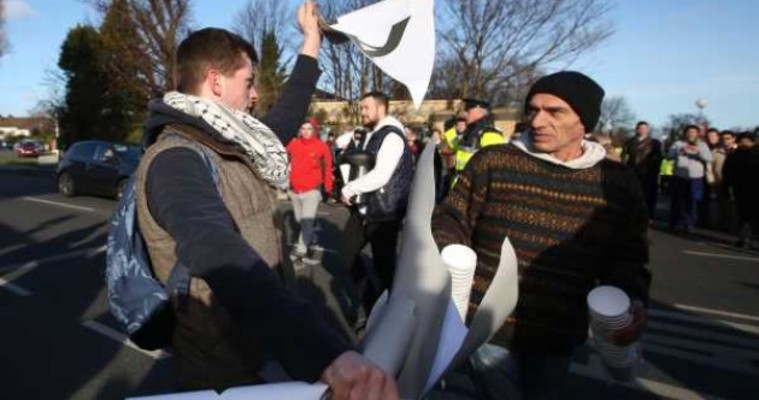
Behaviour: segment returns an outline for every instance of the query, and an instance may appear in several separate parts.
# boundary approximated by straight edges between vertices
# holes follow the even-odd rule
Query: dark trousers
[[[340,254],[342,264],[349,268],[353,277],[358,297],[362,299],[367,312],[384,290],[391,287],[396,266],[397,242],[401,226],[401,222],[397,220],[374,222],[367,222],[357,210],[352,209],[342,236],[342,246]],[[368,242],[371,246],[372,256],[372,266],[379,279],[379,285],[372,286],[366,272],[365,267],[361,262],[361,252]]]
[[[638,175],[647,208],[649,219],[654,220],[655,212],[659,188],[658,175],[648,176],[642,175]]]
[[[674,176],[671,183],[672,195],[669,222],[670,227],[673,228],[680,226],[687,230],[692,228],[697,223],[697,212],[699,203],[703,200],[703,188],[704,184],[702,178],[690,179]]]

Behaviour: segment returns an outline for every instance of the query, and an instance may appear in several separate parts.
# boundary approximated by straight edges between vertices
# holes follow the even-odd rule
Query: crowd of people
[[[192,278],[187,296],[174,302],[173,363],[179,389],[223,388],[262,382],[261,370],[275,360],[292,379],[327,382],[335,399],[397,399],[396,379],[359,354],[357,344],[345,339],[316,312],[313,306],[285,288],[275,270],[288,252],[293,263],[311,262],[319,240],[313,227],[321,201],[339,202],[349,209],[349,217],[341,237],[339,259],[352,276],[362,310],[354,328],[360,333],[367,311],[384,289],[392,291],[396,253],[418,154],[423,146],[419,131],[407,128],[390,113],[388,96],[377,91],[364,94],[359,100],[360,129],[320,140],[320,121],[305,118],[320,72],[316,61],[322,37],[315,3],[306,0],[297,13],[304,44],[280,97],[266,115],[256,120],[249,112],[258,97],[254,85],[257,54],[249,43],[229,31],[209,28],[193,32],[178,46],[176,91],[151,102],[146,131],[147,150],[136,173],[138,223],[157,277],[166,284],[175,265],[184,264]],[[685,232],[706,219],[699,213],[706,199],[715,198],[725,219],[733,198],[742,224],[742,245],[757,233],[757,189],[750,181],[757,171],[759,153],[750,134],[701,130],[690,125],[668,149],[651,137],[649,124],[641,121],[620,154],[588,138],[599,119],[604,89],[591,78],[579,72],[562,71],[539,78],[531,87],[524,101],[525,122],[510,141],[495,127],[488,101],[465,98],[463,113],[427,139],[436,145],[438,203],[432,218],[432,233],[439,248],[458,242],[473,248],[478,257],[467,322],[471,319],[496,273],[502,240],[508,236],[519,259],[519,301],[515,311],[491,341],[471,355],[465,365],[448,373],[429,398],[549,399],[560,393],[574,350],[586,340],[589,325],[585,296],[598,283],[620,287],[631,299],[632,324],[615,332],[612,339],[621,346],[637,340],[646,326],[649,285],[647,228],[655,213],[663,163],[672,162],[670,225]],[[287,190],[301,230],[292,250],[284,249],[275,191]],[[363,247],[370,244],[379,286],[369,285],[359,260]],[[215,181],[199,153],[204,153],[218,173]]]
[[[756,206],[750,206],[759,200],[758,192],[751,183],[759,164],[759,153],[755,144],[755,134],[747,131],[737,133],[731,130],[720,130],[716,128],[693,124],[684,127],[678,139],[666,145],[651,137],[649,124],[641,120],[636,126],[635,135],[625,143],[621,150],[621,160],[634,170],[644,192],[650,219],[654,220],[658,196],[662,191],[671,196],[667,220],[670,230],[680,233],[691,233],[695,227],[715,229],[738,235],[735,246],[747,248],[755,247],[753,241],[759,233]]]

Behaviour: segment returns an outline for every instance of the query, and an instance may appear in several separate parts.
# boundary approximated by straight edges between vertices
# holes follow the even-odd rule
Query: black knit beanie
[[[579,116],[586,132],[592,131],[595,127],[599,119],[601,104],[605,93],[600,85],[587,76],[581,73],[573,71],[562,71],[550,75],[544,76],[534,83],[527,95],[525,103],[525,110],[528,114],[530,110],[529,104],[532,96],[539,93],[550,94],[556,96],[567,102]]]

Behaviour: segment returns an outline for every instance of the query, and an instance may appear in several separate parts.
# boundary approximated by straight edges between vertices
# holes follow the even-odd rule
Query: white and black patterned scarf
[[[167,105],[188,115],[201,118],[226,139],[234,143],[250,158],[262,178],[274,187],[284,189],[288,186],[289,166],[287,152],[280,140],[269,127],[247,113],[232,109],[223,104],[199,97],[173,91],[165,94],[162,101]]]

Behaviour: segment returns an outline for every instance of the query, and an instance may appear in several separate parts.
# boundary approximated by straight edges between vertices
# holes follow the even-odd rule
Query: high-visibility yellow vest
[[[446,143],[451,150],[455,152],[457,149],[459,139],[458,134],[454,126],[447,130],[444,134],[444,139]]]
[[[660,170],[660,175],[663,176],[670,176],[674,175],[675,160],[665,159],[663,159],[661,163]]]
[[[505,143],[506,141],[501,132],[493,128],[486,128],[481,134],[478,143],[474,146],[466,146],[459,144],[456,153],[456,171],[462,171],[468,162],[479,149],[489,146],[501,144]]]

